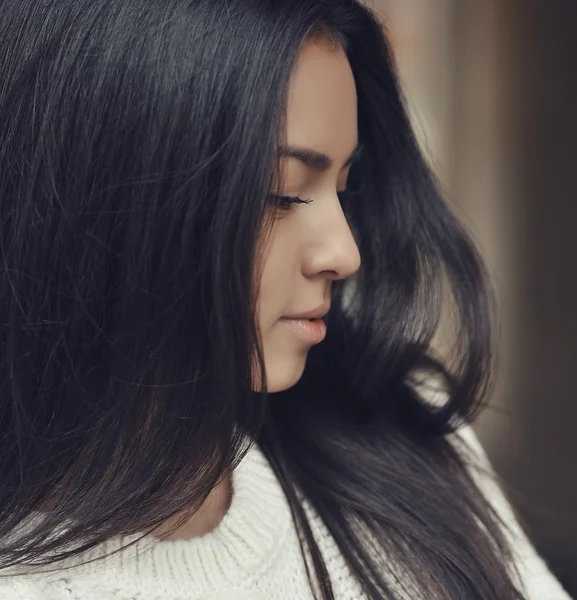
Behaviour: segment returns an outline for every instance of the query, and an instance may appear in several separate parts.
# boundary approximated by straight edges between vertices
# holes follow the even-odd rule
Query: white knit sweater
[[[5,600],[304,600],[312,598],[287,502],[276,478],[265,457],[257,447],[253,447],[233,475],[233,498],[230,508],[217,528],[204,536],[188,540],[160,541],[150,537],[133,547],[90,565],[74,566],[72,570],[61,569],[51,574],[20,574],[0,581],[0,599]],[[497,486],[488,479],[482,482],[483,489],[505,519],[513,524],[517,537],[515,545],[523,580],[531,600],[569,600],[568,596],[536,553],[518,527],[509,506]],[[317,516],[312,515],[312,525],[327,563],[337,599],[352,600],[364,598],[358,585],[351,576],[336,546]],[[470,426],[459,431],[486,461],[485,455]],[[118,538],[91,552],[90,557],[107,552],[132,538]]]

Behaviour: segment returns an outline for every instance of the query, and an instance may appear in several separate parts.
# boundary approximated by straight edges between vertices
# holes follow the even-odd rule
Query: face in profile
[[[351,157],[358,144],[356,87],[352,71],[344,51],[331,49],[321,41],[309,41],[303,46],[290,78],[288,91],[285,135],[286,145],[325,154],[330,161],[314,161],[281,154],[279,158],[282,175],[275,185],[274,194],[301,198],[307,202],[275,207],[276,217],[264,247],[257,315],[263,346],[268,392],[282,391],[296,384],[303,372],[308,351],[317,342],[303,323],[286,317],[297,316],[324,305],[329,308],[331,282],[352,276],[360,268],[360,253],[340,204],[338,193],[346,189]]]

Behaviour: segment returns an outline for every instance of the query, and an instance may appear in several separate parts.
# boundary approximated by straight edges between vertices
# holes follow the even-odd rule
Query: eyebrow
[[[278,157],[293,157],[301,161],[308,167],[322,172],[332,168],[333,160],[327,155],[309,148],[292,145],[280,147]],[[360,158],[364,145],[359,143],[342,167],[344,168],[356,162]]]

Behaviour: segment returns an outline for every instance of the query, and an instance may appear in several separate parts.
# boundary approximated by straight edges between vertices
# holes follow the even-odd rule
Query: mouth
[[[311,318],[293,317],[282,317],[283,320],[308,321],[311,322],[320,321],[324,319],[320,318]]]
[[[302,340],[313,345],[320,342],[326,337],[326,324],[322,318],[284,318],[281,320],[288,324],[296,335]]]
[[[308,321],[315,321],[322,320],[326,316],[330,309],[330,305],[324,304],[314,309],[300,313],[286,316],[282,318],[288,319]]]

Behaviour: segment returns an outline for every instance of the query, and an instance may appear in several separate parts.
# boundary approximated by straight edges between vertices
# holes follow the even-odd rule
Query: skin
[[[337,191],[345,191],[350,165],[342,168],[358,143],[357,120],[357,98],[354,78],[346,56],[342,50],[332,51],[319,41],[304,44],[289,83],[286,118],[286,144],[301,146],[322,152],[332,158],[332,167],[324,172],[311,168],[299,159],[292,157],[281,157],[282,180],[275,183],[279,194],[299,197],[313,202],[306,204],[292,204],[289,209],[273,208],[279,213],[268,239],[258,301],[259,326],[262,337],[267,381],[269,393],[284,390],[294,385],[302,375],[310,344],[300,339],[280,318],[301,313],[330,301],[330,282],[352,276],[360,268],[360,254],[340,204]]]
[[[279,157],[282,176],[275,183],[275,193],[313,200],[308,204],[292,204],[289,209],[273,207],[278,214],[264,244],[263,261],[257,307],[258,319],[264,354],[266,377],[269,393],[291,388],[302,376],[310,344],[302,340],[281,318],[310,310],[330,300],[331,282],[349,277],[360,268],[360,254],[340,204],[337,191],[345,191],[350,166],[343,167],[358,143],[356,87],[351,68],[344,51],[331,49],[320,40],[305,42],[291,74],[287,98],[285,142],[321,152],[333,159],[331,168],[323,172],[313,169],[294,157]],[[201,508],[180,528],[166,539],[185,539],[205,534],[217,526],[228,509],[232,494],[230,473],[211,493]]]

